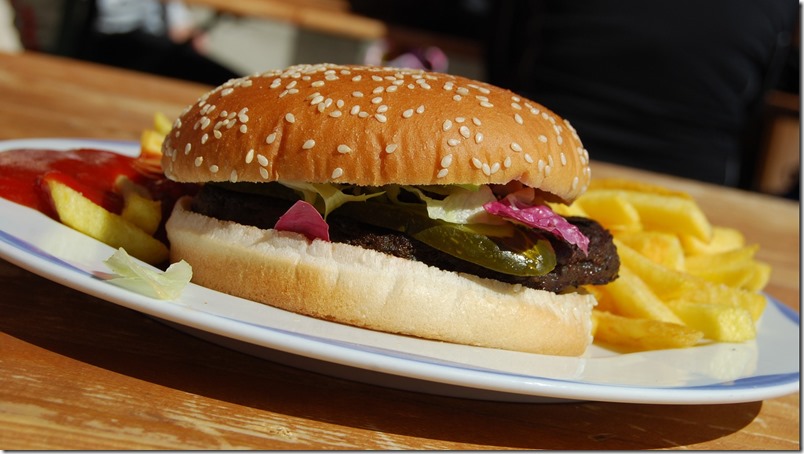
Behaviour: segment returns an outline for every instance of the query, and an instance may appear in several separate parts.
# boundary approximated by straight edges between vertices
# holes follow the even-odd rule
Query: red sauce
[[[55,179],[78,191],[97,204],[114,213],[119,213],[122,209],[122,197],[115,189],[115,180],[122,175],[147,188],[153,199],[162,201],[164,214],[169,213],[178,197],[195,192],[195,186],[177,183],[167,180],[163,175],[145,172],[138,168],[136,158],[124,156],[110,151],[93,149],[78,149],[67,151],[40,149],[16,149],[0,153],[0,196],[14,202],[40,211],[57,220],[46,186],[42,183],[44,179]]]

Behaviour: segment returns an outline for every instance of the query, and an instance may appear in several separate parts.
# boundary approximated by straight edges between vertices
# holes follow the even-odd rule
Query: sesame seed
[[[458,94],[463,95],[467,95],[469,94],[469,90],[467,88],[463,87],[459,87],[456,91]]]
[[[246,133],[248,129],[246,125],[244,124],[242,125],[241,125],[239,129],[241,133]]]
[[[543,143],[547,143],[548,139],[545,135],[539,135],[538,140]]]
[[[220,130],[215,130],[213,131],[213,135],[216,139],[220,139],[222,136],[222,134]]]
[[[217,173],[219,169],[220,168],[216,165],[213,165],[209,166],[209,171],[212,173]]]
[[[449,171],[447,168],[442,168],[437,174],[437,178],[442,178],[446,177]]]
[[[442,159],[440,163],[442,168],[446,168],[450,167],[453,161],[453,155],[451,154],[446,154]]]
[[[386,153],[390,154],[394,152],[398,147],[398,145],[396,144],[390,144],[386,146],[385,151]]]
[[[532,157],[531,156],[531,155],[526,153],[524,156],[526,161],[531,164],[534,162]],[[543,165],[543,161],[540,160],[539,162],[539,166],[540,170],[542,169]]]
[[[259,172],[261,176],[263,179],[267,179],[269,178],[269,174],[266,168],[261,167],[259,170]]]
[[[250,164],[253,160],[255,152],[254,149],[250,149],[247,153],[245,157],[245,162],[246,164]]]
[[[478,132],[475,136],[475,141],[478,145],[479,144],[483,141],[484,138],[484,136],[482,133]]]
[[[226,96],[232,93],[235,90],[232,88],[226,88],[221,91],[221,97]]]
[[[353,82],[359,82],[362,78],[361,74],[356,76],[355,75],[352,79]]]
[[[369,113],[364,111],[362,111],[358,113],[358,116],[361,118],[367,118],[369,115]]]
[[[474,158],[473,156],[472,160],[472,164],[478,169],[481,169],[483,164],[482,163],[478,158]]]
[[[344,144],[340,144],[339,146],[338,144],[337,150],[339,153],[344,154],[350,153],[352,150],[350,147]]]
[[[516,152],[520,152],[522,151],[522,147],[517,143],[516,142],[512,142],[510,146],[512,150]]]
[[[509,155],[508,157],[506,157],[503,163],[503,166],[506,168],[510,168],[512,164],[512,161]]]
[[[579,180],[577,176],[575,176],[572,181],[572,190],[576,190],[579,183]]]
[[[455,122],[460,124],[465,122],[465,118],[463,117],[456,117],[455,120]]]
[[[456,101],[460,101],[462,100],[462,96],[457,94],[453,96],[453,100]]]
[[[341,117],[342,116],[342,112],[339,110],[335,110],[331,112],[330,112],[329,116],[335,118]]]
[[[491,174],[491,168],[487,163],[483,163],[482,165],[482,169],[483,173],[487,176],[490,176]]]
[[[472,122],[477,126],[481,126],[481,122],[477,117],[473,117]]]
[[[524,124],[524,122],[521,116],[517,113],[514,116],[515,121],[519,124],[522,125]]]
[[[387,121],[387,117],[385,115],[381,114],[375,114],[374,116],[379,122],[384,123]]]
[[[285,120],[291,124],[295,122],[295,116],[291,113],[287,113],[285,116]]]
[[[382,105],[378,107],[377,110],[378,113],[383,113],[387,111],[388,110],[388,106],[386,105]]]
[[[424,113],[425,109],[425,107],[424,105],[420,105],[416,110],[416,112],[420,114]]]
[[[269,162],[269,160],[264,155],[260,154],[258,154],[257,157],[258,164],[263,167],[268,166]]]
[[[298,81],[294,80],[287,84],[285,88],[288,89],[294,88],[297,84],[297,82]]]
[[[412,109],[406,109],[402,114],[403,117],[405,118],[409,118],[414,114],[414,110]]]
[[[350,113],[351,115],[355,115],[359,113],[360,111],[360,106],[356,105],[351,108]]]
[[[548,161],[547,160],[548,166],[552,167],[554,165],[554,161],[552,155],[548,155],[547,157]]]
[[[371,101],[372,104],[378,104],[382,103],[383,99],[382,97],[374,97]]]
[[[493,104],[489,102],[485,101],[484,101],[479,104],[483,107],[485,107],[489,108],[493,107]]]
[[[199,156],[195,159],[194,163],[196,167],[200,167],[202,165],[203,161],[203,156]]]
[[[204,129],[208,127],[211,122],[211,121],[208,117],[204,116],[200,121],[200,125],[201,129]]]
[[[312,99],[310,103],[311,105],[315,105],[320,103],[324,101],[325,98],[319,94]]]
[[[201,138],[201,143],[204,144],[208,141],[208,134],[205,133]]]
[[[490,174],[492,175],[496,173],[500,170],[500,165],[499,163],[495,163],[491,166],[490,170]]]
[[[266,138],[266,142],[267,144],[271,144],[275,141],[276,137],[276,133],[270,133]]]
[[[374,81],[379,82],[383,81],[382,77],[374,75],[372,77],[373,82]]]
[[[551,174],[552,166],[549,165],[545,167],[544,172],[545,176],[549,176]]]
[[[442,130],[446,132],[447,131],[452,128],[452,121],[448,119],[444,121],[442,126]]]
[[[459,130],[460,134],[465,138],[467,138],[471,137],[471,132],[467,126],[461,126]]]
[[[360,98],[364,96],[362,92],[358,91],[354,91],[352,94],[353,98],[354,97]]]
[[[377,87],[371,92],[374,94],[382,93],[385,89],[385,87],[381,86]]]
[[[190,153],[191,149],[191,144],[189,143],[187,143],[184,150],[184,154],[186,155]]]
[[[313,148],[314,147],[316,143],[315,140],[311,139],[309,139],[305,141],[302,147],[304,150],[308,150]]]
[[[342,176],[344,171],[343,170],[342,168],[338,167],[334,169],[331,175],[331,176],[332,179],[336,179]]]
[[[238,179],[238,175],[236,170],[232,170],[230,174],[229,181],[233,183],[236,183]]]
[[[567,159],[563,151],[562,153],[561,151],[560,156],[560,160],[562,165],[566,166],[567,164]]]
[[[563,137],[559,135],[558,137],[557,135],[557,143],[558,145],[562,145],[563,143]]]
[[[517,110],[521,110],[522,109],[521,105],[516,102],[512,102],[511,105],[511,107]]]
[[[453,146],[453,147],[459,145],[460,143],[461,142],[457,139],[450,139],[447,141],[448,145]]]
[[[323,81],[316,81],[312,83],[311,86],[316,87],[320,87],[325,85],[325,82]]]

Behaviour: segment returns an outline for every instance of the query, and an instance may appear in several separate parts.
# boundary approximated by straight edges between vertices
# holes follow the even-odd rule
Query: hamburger
[[[553,203],[569,203],[585,191],[590,181],[589,157],[572,125],[545,107],[502,88],[459,76],[408,69],[347,65],[297,65],[229,81],[202,96],[178,117],[163,144],[162,168],[170,180],[204,184],[198,194],[178,201],[166,226],[173,261],[184,259],[193,266],[193,281],[206,287],[304,315],[380,331],[462,344],[554,355],[580,356],[591,342],[591,312],[596,300],[581,290],[581,285],[606,283],[617,277],[619,262],[610,234],[592,220],[559,216],[548,207]]]

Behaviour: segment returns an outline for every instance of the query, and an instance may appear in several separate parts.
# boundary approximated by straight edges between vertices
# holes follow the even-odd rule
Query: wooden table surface
[[[140,313],[73,291],[0,259],[0,449],[272,449],[510,449],[800,449],[800,393],[759,402],[687,406],[584,402],[537,404],[488,402],[427,395],[362,384],[303,371],[243,354],[191,337]],[[75,137],[137,140],[142,130],[150,125],[154,111],[174,116],[206,90],[201,86],[34,54],[18,55],[0,54],[0,139],[35,137]],[[750,241],[761,244],[759,257],[775,267],[767,292],[799,311],[799,205],[793,202],[595,163],[594,174],[649,179],[687,190],[696,197],[714,223],[740,228]]]

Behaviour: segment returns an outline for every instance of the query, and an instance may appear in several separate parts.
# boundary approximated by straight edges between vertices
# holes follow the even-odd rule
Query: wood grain
[[[534,404],[487,402],[434,396],[367,385],[308,372],[233,351],[188,335],[140,313],[73,291],[0,259],[0,446],[4,449],[89,449],[112,450],[135,449],[459,449],[618,449],[800,449],[800,393],[760,402],[725,405],[672,406],[585,402]],[[34,54],[0,55],[0,138],[49,137],[78,137],[137,140],[142,129],[149,126],[155,110],[173,116],[203,93],[206,87]],[[739,228],[761,245],[761,257],[775,267],[769,292],[798,311],[799,235],[798,204],[603,164],[595,166],[596,174],[640,178],[676,185],[692,193],[715,222]]]

